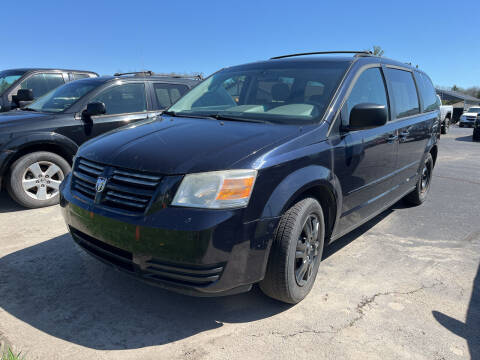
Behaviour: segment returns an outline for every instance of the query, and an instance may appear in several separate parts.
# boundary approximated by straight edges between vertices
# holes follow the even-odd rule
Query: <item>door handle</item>
[[[386,138],[387,142],[391,143],[395,142],[398,138],[398,136],[393,134],[391,135]]]

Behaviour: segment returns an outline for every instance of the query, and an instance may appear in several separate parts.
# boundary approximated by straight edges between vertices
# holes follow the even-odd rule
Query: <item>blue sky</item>
[[[20,67],[59,67],[92,70],[102,74],[147,69],[159,72],[202,72],[207,75],[225,66],[266,59],[272,56],[295,52],[326,50],[366,49],[374,45],[382,46],[387,57],[417,64],[431,76],[435,84],[446,86],[456,85],[466,87],[480,84],[480,0],[438,1],[424,0],[408,1],[300,1],[261,0],[213,1],[114,1],[110,0],[84,1],[26,1],[21,6],[16,1],[4,1],[1,6],[2,12],[3,45],[0,57],[0,69]]]

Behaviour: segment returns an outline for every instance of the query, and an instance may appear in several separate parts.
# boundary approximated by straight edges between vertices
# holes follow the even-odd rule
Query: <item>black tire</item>
[[[432,176],[434,164],[433,163],[433,158],[429,152],[425,158],[424,165],[420,171],[419,178],[416,185],[415,189],[404,198],[406,202],[412,205],[420,205],[425,201],[430,190],[430,187]]]
[[[63,179],[71,170],[69,163],[62,157],[54,153],[41,151],[43,152],[35,152],[22,156],[14,162],[10,169],[9,176],[7,182],[7,189],[11,197],[19,204],[28,208],[37,208],[54,205],[59,202],[58,190],[55,190]],[[32,188],[26,190],[23,185],[32,182]],[[52,176],[48,175],[49,168],[56,172]],[[36,176],[37,171],[43,175]],[[39,170],[29,170],[34,167]],[[34,182],[39,185],[33,185]],[[38,164],[38,169],[35,165]],[[58,169],[54,167],[54,164]]]
[[[300,201],[293,206],[282,216],[275,232],[267,267],[265,278],[259,284],[262,291],[268,296],[286,303],[295,304],[303,300],[310,291],[315,281],[323,251],[325,232],[323,212],[319,202],[312,198],[307,198]],[[311,236],[309,241],[306,235],[305,226],[312,228],[316,227],[316,221],[318,221],[318,229],[316,239]],[[303,266],[307,266],[306,273],[302,275]],[[303,253],[303,257],[299,257],[299,253]]]
[[[464,127],[464,124],[463,123],[459,123],[459,127]]]
[[[449,118],[445,118],[444,124],[443,125],[441,129],[441,134],[447,134],[449,130],[450,124],[450,120]]]

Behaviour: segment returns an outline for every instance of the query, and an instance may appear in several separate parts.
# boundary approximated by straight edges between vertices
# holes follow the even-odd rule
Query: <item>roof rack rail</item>
[[[366,51],[333,51],[313,52],[299,53],[284,55],[274,57],[270,58],[271,60],[276,59],[280,59],[284,58],[300,56],[309,55],[330,54],[355,54],[355,56],[371,56],[374,54],[370,51],[364,50]]]
[[[200,74],[194,75],[181,75],[177,74],[159,73],[153,73],[153,76],[165,77],[176,78],[185,78],[192,79],[203,80],[202,74],[201,76]]]
[[[114,76],[135,75],[136,76],[151,76],[155,74],[153,72],[148,70],[148,71],[131,72],[119,73],[115,73]]]

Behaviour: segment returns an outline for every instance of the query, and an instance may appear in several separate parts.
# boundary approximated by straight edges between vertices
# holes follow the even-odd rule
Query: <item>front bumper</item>
[[[147,215],[137,216],[124,216],[99,210],[75,197],[70,190],[70,177],[62,184],[60,202],[63,216],[76,243],[93,256],[117,268],[152,284],[175,291],[191,295],[204,296],[219,296],[248,291],[253,283],[259,282],[264,276],[274,230],[278,222],[278,217],[247,222],[243,221],[244,209],[230,210],[209,210],[168,207]]]

